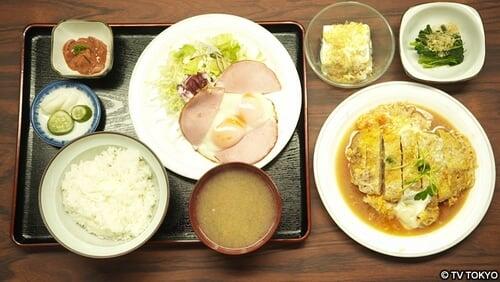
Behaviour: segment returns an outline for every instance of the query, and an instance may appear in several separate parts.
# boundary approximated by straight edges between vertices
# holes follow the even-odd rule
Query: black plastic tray
[[[28,26],[24,33],[24,42],[22,62],[16,172],[14,189],[11,237],[15,243],[22,246],[35,246],[56,244],[56,242],[45,227],[39,212],[38,197],[39,183],[45,168],[58,149],[45,143],[34,134],[29,118],[30,105],[34,97],[47,83],[64,79],[51,69],[50,57],[52,24]],[[276,241],[302,241],[308,236],[310,228],[310,219],[306,116],[305,69],[302,46],[303,40],[303,29],[299,24],[291,22],[269,22],[261,24],[276,36],[289,52],[297,68],[302,84],[303,103],[301,117],[295,132],[285,149],[268,165],[264,168],[272,177],[279,189],[283,200],[283,209],[281,223],[273,238]],[[112,70],[103,78],[92,80],[77,80],[93,88],[102,102],[105,113],[98,130],[115,131],[136,137],[128,111],[128,89],[131,73],[138,58],[144,49],[155,36],[169,26],[168,24],[111,25],[114,35],[114,64]],[[187,242],[198,241],[190,225],[188,215],[188,200],[195,182],[167,170],[171,192],[171,201],[165,220],[151,241],[164,242]]]

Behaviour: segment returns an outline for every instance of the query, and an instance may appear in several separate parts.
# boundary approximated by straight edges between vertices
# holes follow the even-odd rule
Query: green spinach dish
[[[462,40],[457,26],[453,24],[440,25],[438,29],[432,29],[428,24],[425,29],[420,31],[418,37],[412,42],[410,44],[417,52],[419,56],[418,62],[425,68],[432,68],[446,65],[453,66],[462,63],[464,59],[464,49]]]

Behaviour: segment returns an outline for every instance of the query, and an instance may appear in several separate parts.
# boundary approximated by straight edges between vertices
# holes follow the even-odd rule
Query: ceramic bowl
[[[56,147],[61,147],[63,146],[72,140],[86,134],[94,132],[98,127],[101,116],[101,108],[98,96],[97,96],[93,90],[84,84],[68,81],[55,81],[47,85],[35,96],[31,106],[30,118],[35,134],[46,143]],[[47,126],[49,115],[43,113],[40,107],[44,100],[50,96],[53,91],[63,88],[72,88],[77,90],[84,95],[87,101],[86,102],[92,111],[92,116],[88,121],[81,123],[75,122],[75,127],[70,133],[63,135],[57,136],[49,132]]]
[[[79,138],[70,143],[60,150],[50,162],[42,177],[39,192],[39,201],[40,213],[44,223],[51,235],[63,246],[74,253],[91,258],[109,258],[126,254],[138,248],[151,238],[163,221],[167,211],[168,204],[170,199],[168,181],[166,171],[154,153],[141,142],[131,137],[119,133],[99,132]],[[62,202],[62,195],[60,187],[63,177],[71,165],[81,161],[90,160],[110,146],[133,149],[139,152],[153,172],[153,181],[157,191],[158,201],[152,218],[145,230],[136,237],[126,241],[115,241],[102,239],[88,232],[79,225],[65,212]]]
[[[326,7],[322,10],[312,19],[307,28],[304,41],[307,60],[310,66],[319,78],[333,86],[344,88],[357,88],[365,86],[377,80],[386,72],[392,61],[395,50],[395,39],[391,27],[383,15],[370,6],[357,2],[350,1],[336,3]],[[322,72],[321,68],[320,53],[323,31],[323,25],[342,24],[349,22],[360,22],[369,25],[370,29],[372,46],[373,72],[365,80],[355,83],[341,83],[333,80]]]
[[[192,227],[200,241],[210,248],[220,253],[228,255],[240,255],[252,252],[258,249],[271,239],[277,228],[280,222],[282,206],[280,194],[275,184],[269,176],[262,170],[250,164],[234,162],[235,163],[228,163],[217,166],[205,173],[196,184],[189,201],[189,216]],[[265,234],[265,235],[249,246],[238,248],[231,248],[220,245],[211,240],[203,231],[198,220],[196,210],[199,203],[198,200],[198,196],[205,186],[208,181],[221,172],[226,172],[229,170],[242,170],[258,176],[267,184],[267,187],[273,196],[275,207],[275,214],[274,221]]]
[[[61,22],[53,28],[52,33],[51,58],[52,68],[61,76],[69,78],[96,78],[104,76],[111,70],[113,63],[113,35],[112,30],[109,26],[102,22],[77,20],[67,20]],[[76,40],[80,38],[86,38],[90,36],[95,37],[104,43],[107,47],[107,55],[104,69],[98,73],[88,75],[82,74],[70,68],[65,61],[63,53],[63,46],[67,41],[72,39]]]
[[[480,71],[484,63],[485,57],[485,34],[481,18],[478,12],[471,7],[463,4],[442,2],[437,2],[418,5],[408,9],[402,17],[399,40],[401,61],[407,75],[417,80],[427,82],[442,83],[446,83],[462,81],[470,79],[476,76]],[[425,28],[428,23],[432,27],[452,23],[458,26],[465,50],[463,63],[453,66],[443,66],[432,68],[423,68],[418,62],[418,54],[410,44],[418,35],[419,31]]]

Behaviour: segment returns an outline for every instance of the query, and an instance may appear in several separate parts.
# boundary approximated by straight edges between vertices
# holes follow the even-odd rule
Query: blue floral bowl
[[[62,147],[67,143],[76,138],[96,131],[101,117],[101,111],[99,99],[93,90],[83,84],[70,81],[56,81],[48,84],[35,96],[31,106],[30,115],[31,123],[36,134],[41,139],[48,144],[57,147]],[[47,122],[49,115],[44,113],[41,109],[41,105],[44,100],[57,90],[62,88],[75,89],[79,92],[79,101],[84,100],[86,105],[90,107],[92,111],[92,116],[88,121],[81,123],[75,122],[75,127],[69,134],[58,136],[49,132],[47,126]]]

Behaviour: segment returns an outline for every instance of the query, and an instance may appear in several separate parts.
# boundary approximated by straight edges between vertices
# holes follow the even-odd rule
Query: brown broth
[[[389,219],[380,214],[374,209],[363,201],[364,193],[360,192],[356,185],[351,183],[348,162],[345,156],[344,151],[349,142],[349,138],[354,129],[354,124],[343,138],[336,155],[335,162],[336,174],[341,193],[349,206],[353,210],[355,214],[368,224],[384,232],[397,235],[412,236],[427,233],[437,229],[443,226],[451,220],[457,213],[463,205],[470,189],[462,193],[462,194],[452,207],[445,202],[439,204],[440,213],[438,219],[434,223],[427,227],[410,230],[404,228],[397,219]],[[440,125],[448,128],[455,129],[452,125],[440,115],[434,112],[424,108],[427,111],[431,113],[434,117],[432,127]]]

